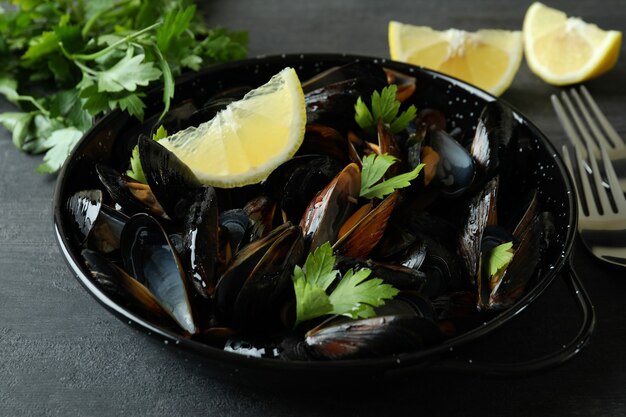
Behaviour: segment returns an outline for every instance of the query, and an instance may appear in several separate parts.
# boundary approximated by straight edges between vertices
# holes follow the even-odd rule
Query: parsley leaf
[[[376,125],[376,123],[372,114],[367,106],[359,96],[355,105],[355,120],[360,127],[367,132],[373,135],[374,133],[372,127]]]
[[[145,63],[145,54],[140,54],[133,56],[133,48],[128,48],[125,57],[108,70],[102,71],[97,74],[98,88],[99,92],[119,92],[124,90],[131,91],[135,91],[138,86],[146,86],[151,81],[159,79],[161,75],[161,71],[154,67],[152,63]]]
[[[24,112],[6,112],[1,114],[0,115],[0,123],[7,129],[12,132],[12,139],[15,146],[19,148],[24,148],[27,143],[32,139],[32,134],[30,134],[30,127],[34,117],[34,113]]]
[[[198,46],[195,50],[197,55],[206,57],[207,62],[218,62],[241,59],[245,58],[246,54],[246,46],[248,42],[248,36],[247,32],[230,32],[223,28],[216,28],[209,31],[206,37]]]
[[[156,40],[159,49],[165,53],[166,53],[172,48],[177,48],[182,34],[186,32],[194,16],[196,8],[194,4],[182,10],[174,10],[166,15],[164,21],[163,25],[158,28],[156,32]]]
[[[142,121],[143,121],[145,104],[141,99],[138,94],[128,94],[124,96],[119,98],[109,100],[109,103],[115,103],[121,110],[126,111],[131,115]]]
[[[398,189],[410,186],[410,182],[417,177],[425,164],[420,164],[413,170],[387,179],[381,182],[378,182],[384,175],[390,166],[398,160],[394,157],[386,154],[380,155],[372,154],[364,157],[362,164],[360,197],[371,199],[376,198],[381,199]]]
[[[298,266],[294,266],[294,272],[292,276],[296,298],[296,326],[300,323],[322,316],[330,314],[343,315],[354,318],[366,318],[375,316],[374,307],[383,305],[387,299],[391,299],[398,293],[397,289],[378,278],[368,279],[371,273],[370,269],[364,268],[357,271],[348,270],[330,295],[325,292],[337,278],[340,271],[334,269],[335,257],[332,253],[331,246],[327,241],[308,256],[303,269]]]
[[[294,280],[294,288],[297,302],[296,305],[296,326],[300,323],[306,321],[322,316],[332,314],[333,308],[329,298],[325,291],[321,288],[310,283],[303,277]]]
[[[376,127],[379,120],[390,125],[392,133],[398,133],[405,129],[410,121],[416,117],[416,107],[412,105],[399,115],[398,114],[401,104],[396,98],[397,86],[393,84],[383,88],[381,92],[373,91],[371,98],[371,112],[363,100],[359,97],[355,106],[355,120],[360,127],[367,133],[372,136],[376,136]]]
[[[73,127],[69,127],[54,131],[43,143],[42,145],[48,149],[43,159],[43,163],[36,168],[36,172],[45,173],[49,173],[56,172],[61,166],[74,147],[82,137],[83,133],[79,130]]]
[[[372,154],[364,157],[362,161],[361,180],[361,195],[372,186],[382,179],[385,173],[398,159],[393,156],[385,154],[382,155]]]
[[[304,269],[306,272],[307,281],[314,285],[326,290],[335,279],[337,277],[338,271],[334,270],[335,257],[333,255],[331,246],[327,242],[319,247],[311,254],[306,258]]]
[[[30,40],[28,50],[22,55],[22,59],[27,60],[33,61],[54,51],[58,48],[58,41],[57,37],[53,31],[48,31]]]
[[[513,258],[514,254],[514,250],[512,248],[512,242],[507,242],[493,248],[490,255],[489,262],[488,266],[489,276],[494,276],[507,267]]]
[[[147,183],[141,164],[138,151],[138,145],[135,145],[133,149],[131,154],[130,165],[130,169],[126,171],[126,175],[135,180],[145,184]],[[152,140],[158,141],[168,136],[167,130],[161,125],[153,135]]]

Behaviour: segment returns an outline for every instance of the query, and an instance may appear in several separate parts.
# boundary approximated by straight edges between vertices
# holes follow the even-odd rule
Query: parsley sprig
[[[489,276],[499,275],[506,269],[512,260],[514,255],[513,244],[512,242],[507,242],[493,248],[490,255],[489,259],[488,268]]]
[[[355,120],[362,129],[371,136],[375,136],[378,121],[381,120],[385,123],[390,125],[391,133],[398,133],[407,128],[409,122],[416,118],[416,109],[413,104],[398,116],[401,104],[396,98],[397,86],[393,84],[383,88],[381,92],[373,91],[371,98],[371,112],[363,100],[359,97],[355,106]]]
[[[371,154],[364,157],[362,163],[360,197],[371,199],[377,198],[381,199],[390,194],[397,189],[410,186],[410,182],[417,177],[425,164],[419,164],[414,170],[380,181],[386,172],[398,159],[393,156],[385,154],[379,155],[375,154]]]
[[[130,161],[130,169],[126,171],[126,175],[142,183],[146,184],[147,182],[140,160],[139,155],[138,145],[135,145],[132,151]],[[168,136],[167,130],[161,125],[153,135],[152,138],[155,142]]]
[[[96,1],[46,0],[13,0],[10,7],[0,7],[0,93],[20,110],[0,114],[0,123],[11,132],[15,146],[28,153],[46,153],[42,164],[36,170],[40,172],[55,172],[61,165],[82,134],[90,128],[95,118],[117,108],[143,120],[145,108],[145,91],[159,82],[163,82],[162,110],[165,115],[174,95],[174,78],[185,70],[198,70],[208,64],[243,58],[247,52],[247,33],[208,27],[197,13],[195,5],[189,0],[100,0]]]
[[[366,318],[375,316],[374,308],[383,305],[385,301],[392,298],[399,293],[397,289],[378,278],[370,278],[371,270],[366,268],[355,271],[349,269],[331,293],[327,295],[327,290],[339,276],[339,271],[334,269],[335,259],[330,244],[327,242],[308,255],[303,269],[296,265],[292,277],[296,298],[296,321],[295,326],[303,322],[319,317],[332,314],[343,315],[353,318]]]

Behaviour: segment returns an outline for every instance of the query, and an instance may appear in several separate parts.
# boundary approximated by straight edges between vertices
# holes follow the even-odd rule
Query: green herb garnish
[[[488,266],[489,276],[493,276],[498,274],[508,267],[509,264],[513,258],[514,254],[513,246],[512,242],[508,242],[497,246],[493,248],[490,255],[489,262]]]
[[[147,182],[140,160],[139,156],[138,145],[135,145],[132,151],[130,162],[130,169],[126,171],[126,175],[142,183],[146,184]],[[152,138],[155,142],[168,136],[167,130],[161,125],[153,135]]]
[[[381,120],[385,123],[390,125],[391,133],[398,133],[407,128],[409,122],[416,117],[416,107],[412,105],[398,116],[401,102],[396,99],[397,86],[393,84],[383,88],[381,92],[373,91],[371,98],[371,112],[360,96],[355,105],[355,120],[360,127],[367,133],[372,136],[376,135],[378,121]]]
[[[296,326],[300,323],[322,316],[332,314],[343,315],[353,318],[367,318],[375,316],[374,308],[383,305],[385,301],[394,297],[398,293],[397,289],[378,278],[369,278],[372,270],[364,268],[357,271],[349,270],[329,296],[326,291],[339,275],[339,271],[334,269],[335,259],[330,244],[326,242],[308,255],[304,267],[295,266],[292,277],[296,296]]]
[[[397,158],[386,154],[379,155],[375,154],[364,156],[362,163],[360,196],[369,199],[377,198],[381,199],[390,194],[397,189],[406,187],[410,185],[410,181],[416,178],[422,170],[424,164],[420,164],[413,170],[390,178],[379,182],[391,165],[397,161]]]
[[[0,113],[0,123],[11,132],[15,146],[28,153],[46,153],[43,163],[36,170],[40,172],[56,172],[77,141],[93,125],[93,119],[111,110],[118,108],[141,120],[144,116],[146,90],[160,82],[164,84],[162,116],[167,112],[174,94],[174,78],[186,69],[195,70],[212,63],[244,58],[246,54],[247,34],[243,32],[230,32],[220,28],[209,28],[202,17],[197,15],[195,5],[190,0],[107,0],[89,1],[13,0],[10,7],[0,6],[0,92],[21,111]]]

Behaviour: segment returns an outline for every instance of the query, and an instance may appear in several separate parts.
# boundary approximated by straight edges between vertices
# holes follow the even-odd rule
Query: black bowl
[[[102,188],[94,168],[97,161],[121,168],[126,164],[139,132],[152,128],[161,112],[161,91],[152,91],[147,98],[146,120],[143,124],[123,112],[115,111],[100,120],[81,140],[62,169],[58,179],[54,200],[54,225],[60,248],[73,273],[89,293],[109,311],[124,322],[173,347],[177,351],[190,353],[196,360],[207,363],[211,369],[265,378],[294,379],[307,375],[307,381],[326,380],[341,381],[358,375],[376,378],[400,371],[416,371],[440,365],[451,350],[493,331],[515,316],[542,294],[566,263],[570,253],[576,228],[576,206],[572,183],[554,147],[534,125],[516,110],[514,114],[519,123],[517,132],[529,145],[523,150],[532,161],[532,169],[525,173],[529,182],[536,185],[540,202],[543,208],[555,214],[556,242],[547,253],[542,253],[537,275],[525,294],[512,306],[481,326],[461,335],[422,350],[370,359],[310,362],[255,358],[227,352],[180,336],[144,320],[113,301],[94,282],[80,255],[81,248],[65,209],[66,200],[76,191],[93,188]],[[253,87],[263,84],[275,73],[287,66],[295,68],[302,80],[330,67],[360,60],[371,61],[416,77],[418,87],[413,99],[419,108],[430,107],[441,110],[447,115],[452,126],[470,132],[474,130],[477,117],[486,102],[498,99],[468,84],[444,75],[418,67],[377,58],[329,54],[325,55],[289,55],[255,58],[207,68],[199,73],[187,74],[178,80],[171,111],[175,112],[202,103],[217,91],[245,84]],[[584,326],[573,345],[581,346],[589,335],[593,326],[590,304],[586,299]],[[579,350],[571,348],[570,353],[517,368],[524,370],[534,370],[563,361]],[[494,368],[468,367],[480,372]],[[466,364],[456,369],[469,369]]]

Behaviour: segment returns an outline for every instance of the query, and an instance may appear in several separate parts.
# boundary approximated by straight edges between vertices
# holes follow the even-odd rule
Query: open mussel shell
[[[473,142],[470,151],[476,162],[478,180],[483,183],[487,181],[497,173],[500,166],[500,161],[505,159],[514,131],[514,121],[512,111],[496,100],[486,104],[479,117]]]
[[[191,295],[193,290],[186,277],[185,269],[168,236],[156,219],[147,214],[140,213],[132,217],[122,231],[121,252],[125,268],[132,276],[149,289],[155,297],[176,320],[178,324],[190,334],[198,333],[197,319],[191,305]]]
[[[202,185],[190,168],[186,165],[175,155],[157,142],[141,135],[138,142],[139,155],[141,163],[148,185],[167,214],[171,219],[182,220],[186,215],[191,205],[197,198],[197,193],[201,191]]]
[[[212,186],[202,188],[196,195],[196,199],[190,206],[183,223],[183,244],[184,248],[183,257],[186,266],[187,274],[193,285],[197,294],[204,298],[208,298],[213,295],[217,281],[216,272],[216,267],[218,260],[219,245],[218,232],[218,213],[216,193]]]
[[[396,163],[390,166],[386,172],[384,178],[387,179],[395,176],[407,171],[406,169],[406,165],[404,156],[389,125],[379,120],[377,127],[377,134],[379,150],[379,154],[385,154],[393,156],[397,159]]]
[[[551,233],[553,226],[553,216],[549,213],[539,213],[538,201],[534,197],[525,214],[512,234],[514,255],[510,263],[505,270],[490,277],[487,267],[480,268],[481,276],[479,282],[484,287],[479,289],[479,297],[478,306],[482,309],[501,309],[509,307],[523,294],[526,286],[533,276],[540,261],[540,254],[546,250],[552,238]],[[486,254],[489,248],[487,247],[482,261],[487,262]],[[500,243],[504,243],[506,239],[500,238]],[[485,236],[483,242],[489,244],[485,240]]]
[[[361,217],[333,246],[334,251],[339,254],[351,257],[360,258],[367,258],[374,248],[380,241],[386,229],[387,225],[398,199],[398,192],[396,191],[388,196],[375,207]]]
[[[472,199],[467,210],[466,219],[460,235],[457,249],[467,274],[472,284],[475,284],[478,268],[480,252],[480,246],[485,228],[490,222],[490,218],[493,219],[496,208],[498,181],[496,176]],[[491,224],[495,224],[492,220]]]
[[[315,196],[321,190],[330,183],[333,178],[341,171],[343,166],[335,159],[328,156],[316,155],[305,155],[295,157],[282,164],[273,171],[264,182],[264,188],[274,201],[278,202],[280,206],[285,212],[289,220],[295,223],[300,220],[308,204]]]
[[[287,222],[273,230],[266,236],[256,240],[243,247],[232,260],[229,267],[220,277],[216,285],[214,298],[215,304],[215,312],[218,320],[227,324],[231,324],[237,298],[244,284],[259,262],[270,248],[284,233],[288,233],[288,230],[293,227],[291,223]]]
[[[129,275],[122,269],[108,260],[98,253],[88,249],[84,249],[81,253],[91,273],[93,279],[107,294],[139,315],[152,323],[180,332],[187,331],[181,328],[178,322],[172,314],[152,293],[148,288]]]
[[[400,290],[412,290],[421,291],[425,288],[426,282],[426,276],[423,272],[400,265],[377,262],[370,259],[362,259],[337,255],[335,264],[335,268],[341,272],[342,276],[350,269],[357,270],[367,268],[372,271],[372,276],[378,278]]]
[[[249,243],[266,236],[273,230],[278,227],[286,221],[283,215],[283,211],[279,206],[278,202],[271,197],[265,194],[261,194],[251,200],[244,206],[243,211],[248,217],[250,224],[250,229],[248,235]]]
[[[301,263],[304,253],[304,240],[300,228],[295,225],[286,229],[272,244],[250,273],[241,288],[236,299],[232,318],[234,326],[239,329],[248,329],[256,332],[262,329],[276,328],[282,325],[280,314],[283,307],[293,293],[291,277],[295,265]]]
[[[77,192],[70,197],[67,203],[67,209],[70,214],[73,221],[73,225],[83,240],[84,240],[92,228],[100,212],[100,209],[102,205],[102,191],[96,189],[94,190],[86,190]]]
[[[310,251],[314,250],[325,242],[335,243],[341,226],[354,210],[359,196],[361,184],[361,174],[357,164],[351,163],[344,168],[330,183],[311,200],[303,215],[300,225],[306,240],[310,243]]]
[[[106,205],[102,201],[103,195],[101,190],[85,190],[75,193],[68,201],[67,208],[74,222],[74,226],[82,237],[84,246],[104,254],[109,254],[119,249],[121,232],[128,219],[128,217]]]
[[[461,274],[458,257],[437,241],[429,237],[422,238],[405,251],[402,256],[397,259],[402,265],[424,274],[423,286],[419,290],[424,295],[430,297],[435,297],[445,293],[451,290],[455,291],[469,287],[469,283],[464,281],[465,276]]]
[[[252,225],[251,219],[250,218],[244,209],[232,209],[220,213],[218,221],[220,233],[225,237],[228,243],[230,255],[233,255],[237,253],[241,247],[249,242]]]
[[[305,334],[305,343],[313,357],[328,359],[345,359],[377,356],[394,353],[399,353],[418,349],[442,339],[442,334],[433,320],[413,313],[405,314],[386,315],[370,318],[353,320],[342,317],[330,319]]]
[[[121,209],[125,214],[130,215],[145,212],[161,217],[165,216],[165,212],[159,203],[148,185],[134,180],[105,165],[97,164],[96,171],[102,183],[109,193],[112,199]]]
[[[454,197],[461,195],[472,186],[475,173],[474,160],[471,155],[459,142],[454,139],[446,132],[433,126],[429,130],[422,146],[422,162],[428,163],[436,162],[436,170],[435,177],[441,193],[445,196]]]

